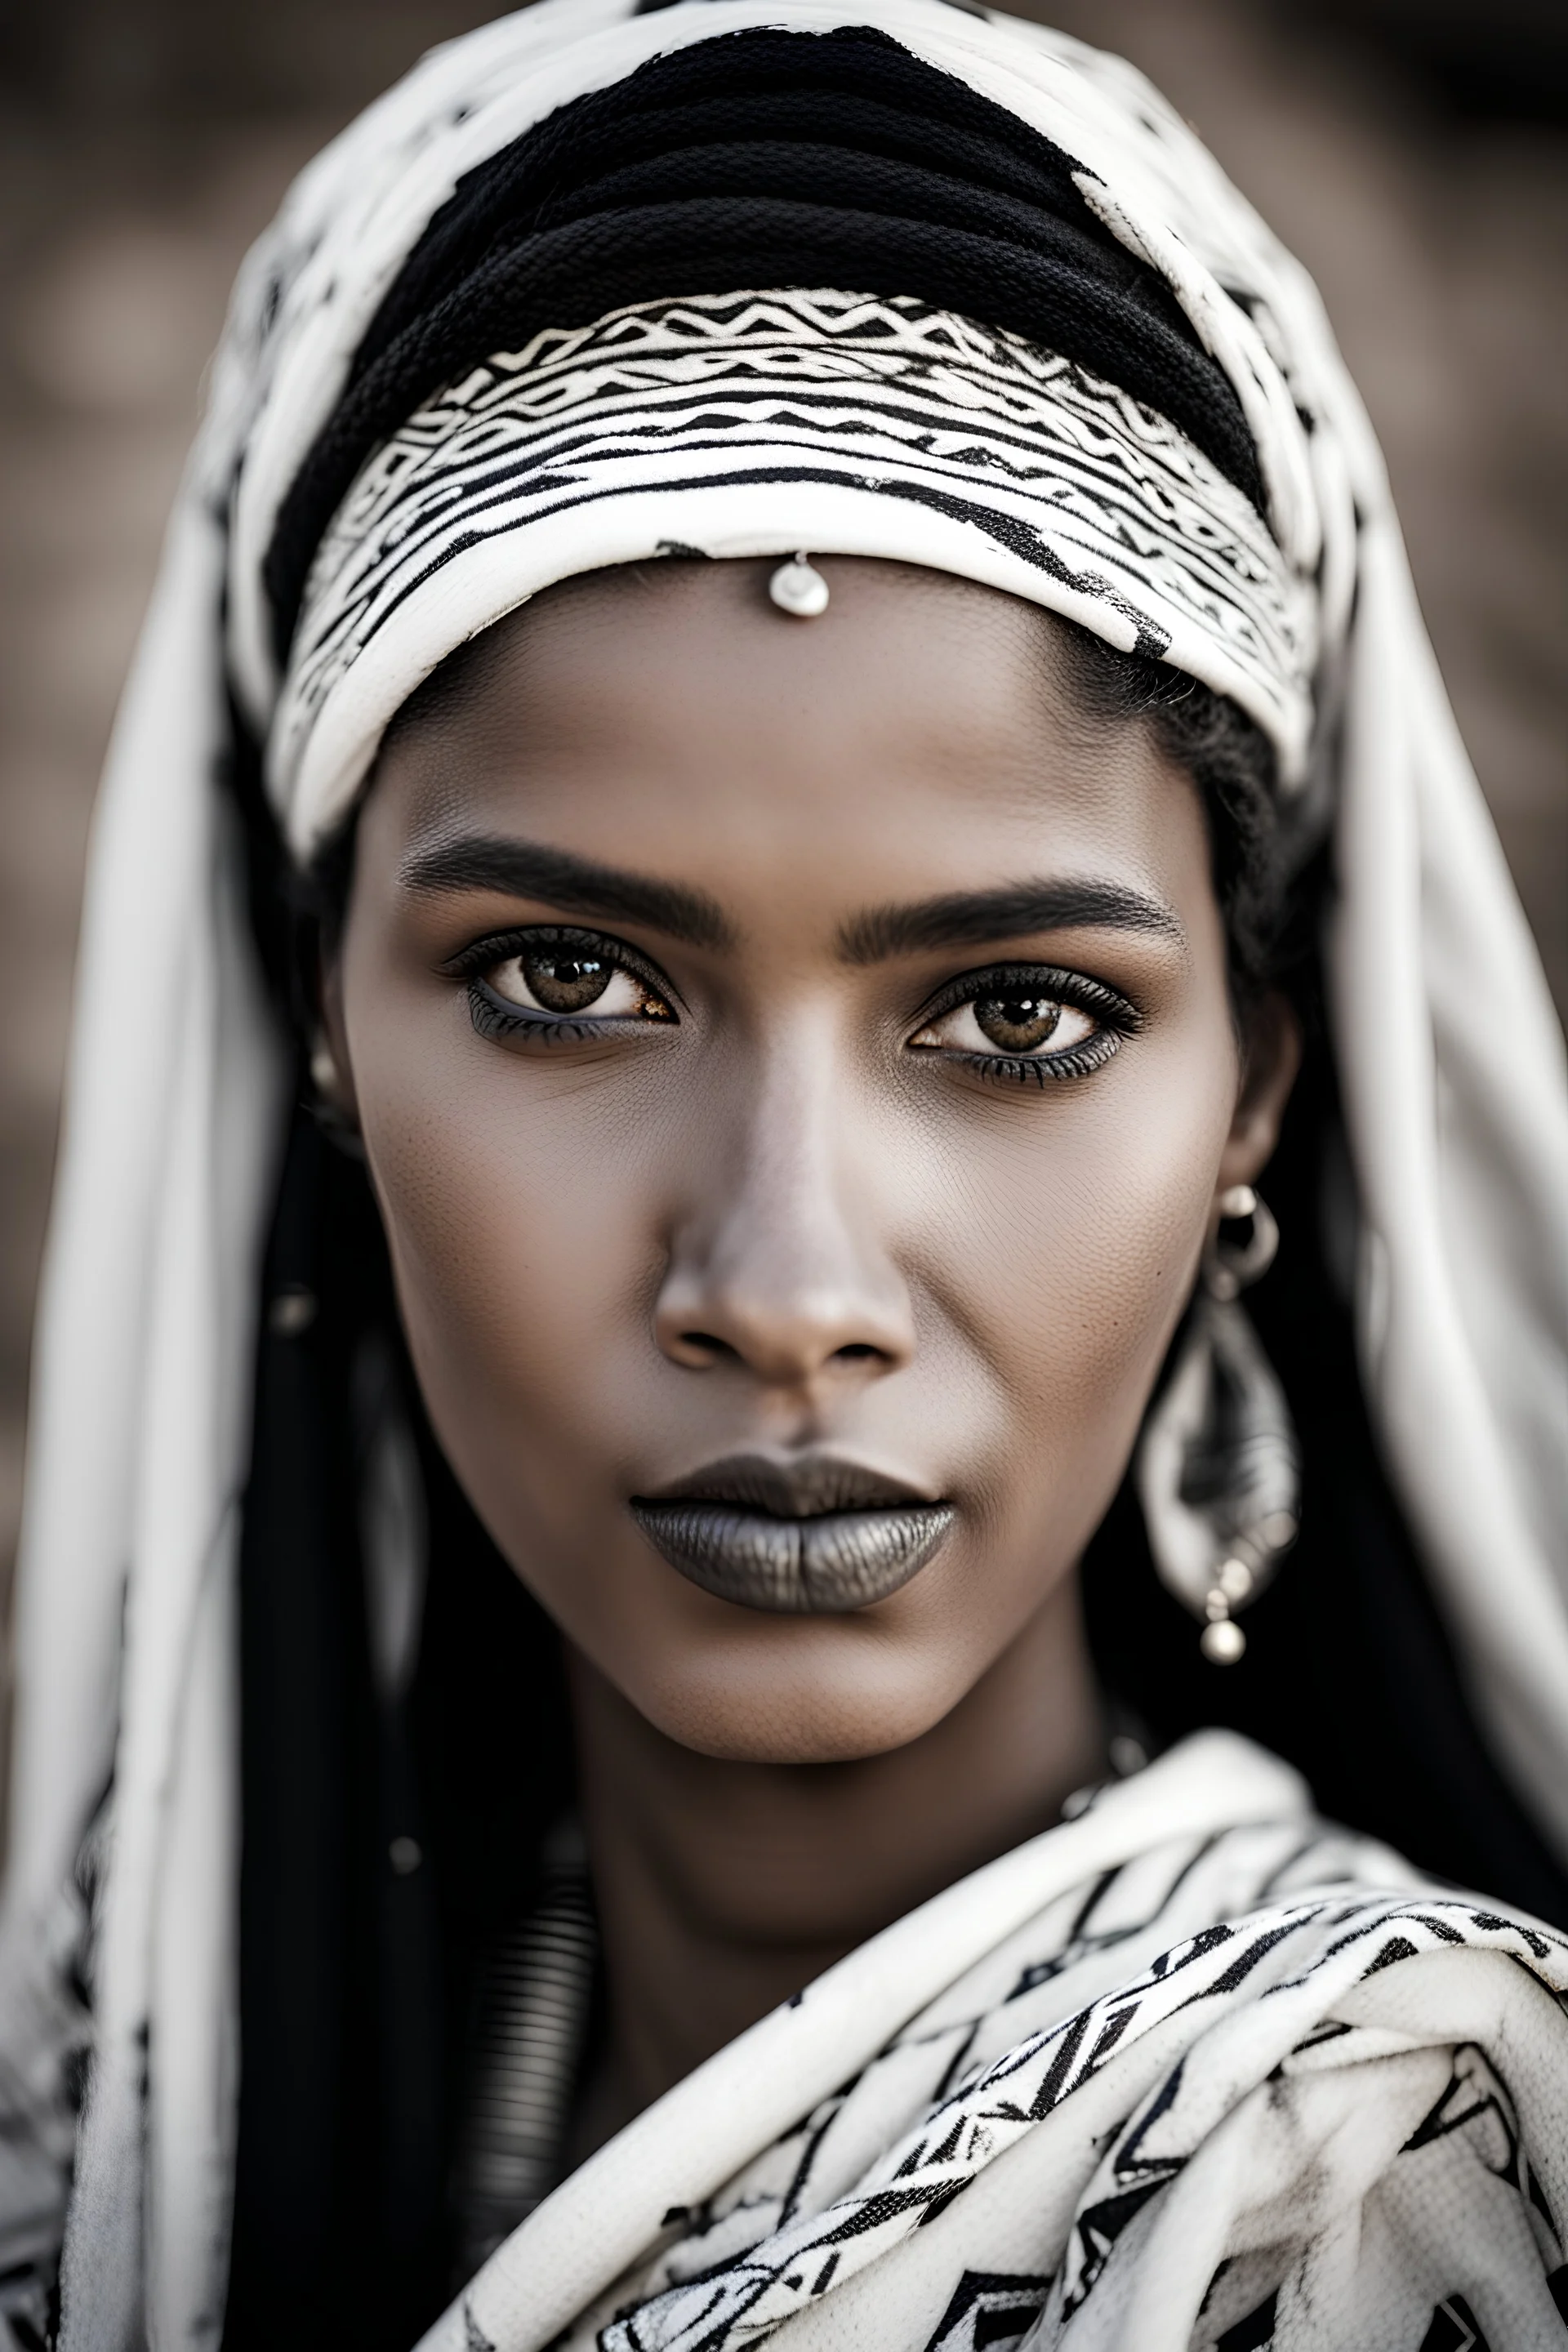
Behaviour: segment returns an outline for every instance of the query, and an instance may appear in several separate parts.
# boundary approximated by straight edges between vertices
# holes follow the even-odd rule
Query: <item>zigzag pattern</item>
[[[648,2294],[597,2334],[599,2352],[741,2352],[896,2251],[961,2196],[975,2191],[994,2163],[1140,2042],[1152,2043],[1152,2083],[1085,2165],[1086,2183],[1055,2275],[966,2273],[925,2352],[966,2352],[973,2343],[1051,2342],[1097,2291],[1124,2236],[1182,2173],[1245,2085],[1222,2079],[1194,2051],[1199,2037],[1237,2012],[1277,2006],[1286,2037],[1273,2071],[1287,2101],[1292,2081],[1377,2100],[1376,2063],[1408,2038],[1324,2015],[1395,1964],[1461,1950],[1502,1954],[1546,1990],[1560,2011],[1568,1994],[1568,1939],[1465,1903],[1327,1886],[1308,1899],[1268,1901],[1249,1915],[1184,1937],[1111,1989],[1040,2030],[1026,2031],[1031,1996],[1066,1968],[1106,1958],[1185,1906],[1187,1869],[1212,1872],[1234,1839],[1184,1858],[1146,1914],[1125,1870],[1098,1885],[1076,1918],[1053,1912],[1039,1922],[1040,1950],[1027,1958],[993,2013],[926,2030],[918,2021],[773,2155],[761,2159],[661,2257]],[[1561,2263],[1560,2226],[1525,2156],[1512,2095],[1495,2067],[1470,2045],[1457,2046],[1440,2095],[1394,2156],[1394,2168],[1442,2147],[1455,2192],[1469,2167],[1513,2191],[1551,2268]],[[853,2100],[877,2102],[877,2075],[907,2079],[911,2051],[926,2047],[935,2095],[868,2173],[832,2194],[833,2128]],[[1282,2247],[1272,2289],[1259,2295],[1258,2347],[1273,2343],[1279,2269],[1290,2265]],[[1277,1856],[1273,1879],[1300,1885],[1313,1856]],[[1001,2053],[965,2064],[978,2037]],[[1315,1859],[1333,1869],[1332,1843],[1325,1839]],[[1457,2217],[1466,2203],[1457,2193],[1445,2205]],[[1007,2044],[1006,2011],[1019,2038]]]
[[[1160,657],[1184,634],[1214,646],[1249,686],[1255,712],[1306,698],[1316,650],[1310,600],[1247,499],[1165,419],[1061,358],[917,302],[819,290],[708,297],[634,306],[584,329],[538,334],[521,352],[498,354],[422,408],[364,467],[321,543],[311,572],[274,738],[285,771],[299,753],[323,704],[386,623],[449,564],[531,525],[609,499],[647,499],[649,555],[672,540],[667,525],[681,491],[731,490],[743,530],[746,485],[784,480],[896,499],[977,533],[994,551],[1103,612],[1107,636]]]

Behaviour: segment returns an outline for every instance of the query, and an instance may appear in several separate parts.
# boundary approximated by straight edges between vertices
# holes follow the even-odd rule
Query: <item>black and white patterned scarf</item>
[[[1417,1880],[1388,1850],[1321,1823],[1295,1775],[1234,1735],[1202,1735],[897,1924],[712,2059],[565,2182],[502,2247],[425,2343],[421,2352],[731,2352],[764,2341],[835,2352],[975,2352],[978,2347],[1132,2352],[1322,2352],[1478,2346],[1524,2352],[1568,2343],[1568,1937]]]

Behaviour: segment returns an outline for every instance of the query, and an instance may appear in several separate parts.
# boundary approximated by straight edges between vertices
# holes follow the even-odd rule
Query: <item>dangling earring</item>
[[[317,1029],[310,1057],[310,1074],[312,1085],[322,1102],[342,1110],[342,1084],[331,1045],[324,1029]]]
[[[1271,1265],[1279,1242],[1277,1223],[1252,1188],[1242,1184],[1220,1195],[1220,1224],[1205,1251],[1200,1278],[1173,1373],[1147,1417],[1137,1461],[1137,1483],[1155,1568],[1165,1587],[1205,1624],[1199,1646],[1214,1664],[1235,1664],[1247,1644],[1233,1612],[1257,1597],[1296,1538],[1300,1506],[1300,1453],[1285,1395],[1237,1297]]]

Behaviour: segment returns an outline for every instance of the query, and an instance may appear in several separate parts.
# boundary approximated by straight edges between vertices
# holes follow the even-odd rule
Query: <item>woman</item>
[[[88,916],[79,1041],[47,1306],[20,1621],[15,1818],[5,1930],[10,2329],[40,2341],[60,2237],[61,2344],[718,2347],[1550,2345],[1568,2298],[1567,1943],[1568,1628],[1560,1588],[1563,1106],[1559,1050],[1531,952],[1423,641],[1376,454],[1306,284],[1178,121],[1127,68],[1027,26],[925,0],[714,0],[629,17],[618,0],[547,0],[434,56],[307,172],[245,273],[110,772]]]

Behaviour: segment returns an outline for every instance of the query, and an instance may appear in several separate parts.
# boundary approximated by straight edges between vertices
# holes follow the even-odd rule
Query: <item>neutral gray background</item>
[[[28,1336],[55,1142],[82,866],[95,778],[234,268],[297,167],[336,127],[432,43],[495,13],[462,0],[15,0],[0,13],[0,1575],[11,1551],[20,1488]],[[1385,446],[1433,636],[1562,1005],[1568,1002],[1568,672],[1560,647],[1568,609],[1568,59],[1561,0],[1050,0],[1034,12],[1133,58],[1162,84],[1318,278]]]

